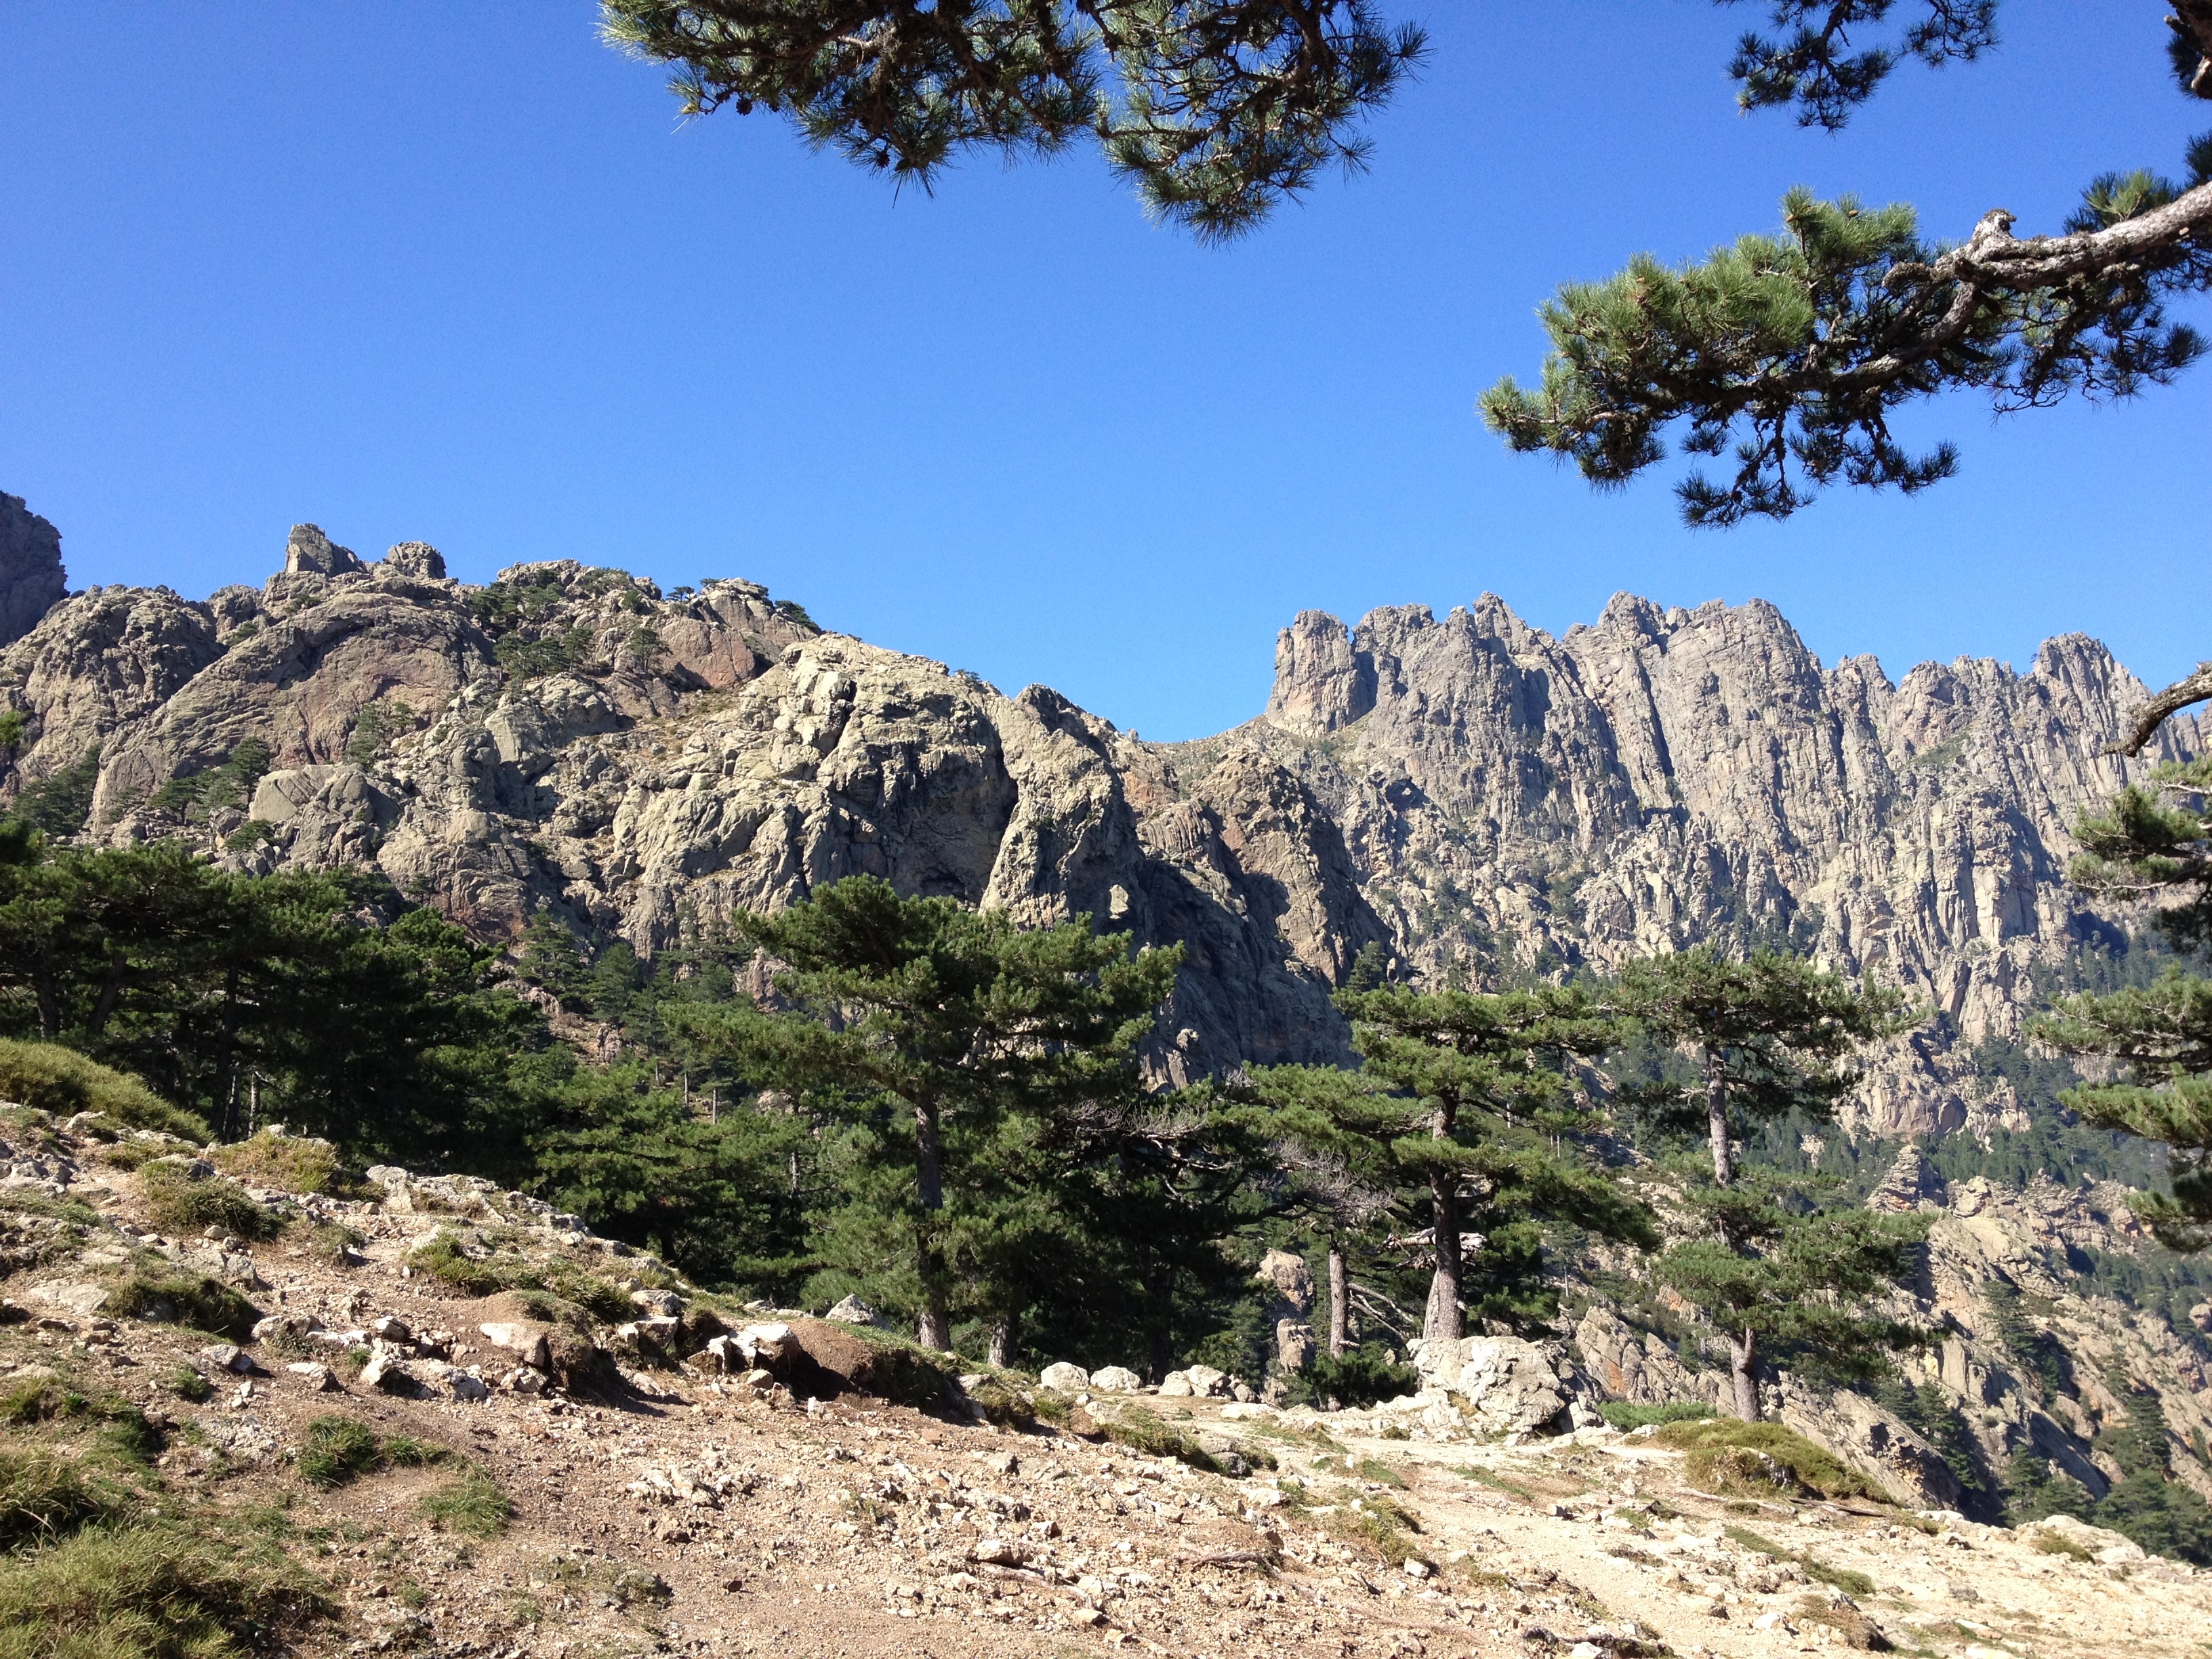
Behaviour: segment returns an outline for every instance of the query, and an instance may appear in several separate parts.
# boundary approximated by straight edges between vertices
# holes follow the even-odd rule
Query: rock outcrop
[[[9,645],[27,634],[65,596],[66,580],[61,558],[59,532],[51,522],[30,512],[25,499],[0,493],[0,647]]]
[[[1377,610],[1354,628],[1310,611],[1283,633],[1266,714],[1197,744],[1147,744],[1041,686],[1009,696],[966,672],[814,629],[800,610],[736,580],[679,591],[576,562],[517,565],[483,588],[451,580],[435,549],[406,542],[373,564],[303,524],[268,582],[190,602],[164,590],[98,589],[58,604],[0,657],[0,698],[31,718],[1,797],[98,754],[88,836],[117,840],[185,833],[243,869],[365,862],[489,938],[513,937],[539,908],[648,954],[742,908],[776,907],[852,872],[1048,921],[1084,911],[1146,942],[1182,942],[1188,960],[1150,1063],[1164,1081],[1263,1061],[1342,1056],[1346,1035],[1328,998],[1362,960],[1429,985],[1477,984],[1510,969],[1596,966],[1704,939],[1796,941],[1846,969],[1893,979],[1947,1018],[1885,1053],[1850,1107],[1853,1128],[1889,1136],[2025,1123],[2008,1086],[1976,1077],[1965,1048],[2015,1034],[2040,972],[2086,942],[2118,942],[2124,916],[2087,905],[2063,882],[2073,817],[2142,770],[2102,752],[2144,689],[2088,639],[2051,641],[2026,674],[1990,661],[1920,665],[1893,685],[1869,658],[1824,668],[1769,605],[1667,611],[1622,595],[1597,623],[1554,640],[1489,596],[1440,620],[1422,606]],[[2195,751],[2199,728],[2171,721],[2150,761]]]

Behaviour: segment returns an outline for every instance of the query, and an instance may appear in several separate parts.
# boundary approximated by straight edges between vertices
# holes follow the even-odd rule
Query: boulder
[[[1046,1366],[1039,1376],[1042,1386],[1061,1392],[1076,1392],[1086,1389],[1090,1382],[1090,1375],[1081,1367],[1068,1362],[1060,1362]]]
[[[546,1292],[509,1291],[461,1305],[454,1316],[454,1323],[464,1331],[474,1328],[504,1354],[512,1353],[524,1368],[540,1371],[573,1394],[591,1394],[620,1390],[623,1385],[611,1355],[593,1343],[591,1320],[582,1310]],[[489,1326],[507,1327],[511,1338],[525,1346],[514,1349],[491,1338]],[[539,1341],[544,1345],[542,1363],[537,1352]]]
[[[1551,1355],[1536,1345],[1516,1337],[1481,1336],[1450,1340],[1424,1340],[1412,1345],[1411,1357],[1427,1392],[1446,1392],[1461,1397],[1472,1425],[1492,1434],[1564,1429],[1569,1393]]]
[[[687,1304],[685,1299],[677,1293],[665,1290],[641,1289],[630,1292],[630,1302],[652,1317],[673,1320],[681,1316]]]
[[[1171,1398],[1191,1398],[1194,1392],[1188,1371],[1176,1370],[1167,1373],[1161,1382],[1158,1392],[1161,1396]]]
[[[831,1322],[883,1328],[886,1322],[880,1312],[853,1295],[848,1295],[830,1309],[824,1316]]]
[[[105,1286],[88,1283],[75,1283],[40,1287],[35,1293],[40,1299],[85,1316],[89,1316],[103,1312],[112,1299],[111,1293]]]
[[[1286,1372],[1301,1372],[1311,1364],[1316,1352],[1316,1340],[1312,1325],[1303,1322],[1286,1319],[1277,1322],[1275,1334],[1278,1364]]]
[[[550,1328],[534,1320],[482,1322],[476,1328],[493,1346],[512,1354],[518,1363],[542,1372],[550,1369]]]
[[[1143,1388],[1142,1378],[1134,1371],[1126,1367],[1109,1366],[1090,1374],[1089,1385],[1093,1390],[1107,1393],[1137,1393]]]
[[[1184,1373],[1192,1395],[1198,1397],[1227,1396],[1231,1391],[1231,1379],[1227,1374],[1214,1368],[1202,1364],[1193,1364]]]
[[[1272,1289],[1273,1295],[1294,1316],[1310,1314],[1316,1304],[1316,1286],[1311,1273],[1303,1258],[1283,1250],[1269,1249],[1263,1257],[1255,1277]]]
[[[330,1367],[319,1362],[304,1361],[289,1364],[285,1368],[289,1373],[301,1379],[309,1388],[319,1392],[340,1391],[342,1386]]]

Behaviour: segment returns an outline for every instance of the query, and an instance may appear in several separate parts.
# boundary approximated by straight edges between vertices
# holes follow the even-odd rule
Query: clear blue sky
[[[1676,260],[1774,220],[1787,185],[1917,202],[1930,230],[1960,236],[1993,205],[2051,230],[2096,171],[2149,163],[2170,171],[2212,112],[2168,91],[2154,0],[2007,0],[2004,46],[1982,66],[1905,70],[1839,139],[1735,113],[1721,66],[1752,13],[1686,0],[1425,0],[1435,54],[1422,82],[1376,122],[1372,174],[1325,188],[1226,250],[1154,226],[1089,156],[1010,170],[979,158],[925,198],[812,154],[766,115],[679,125],[659,72],[599,46],[589,0],[351,4],[9,0],[0,9],[0,483],[61,526],[73,584],[166,582],[192,596],[274,569],[289,524],[307,519],[364,553],[421,538],[473,580],[521,559],[575,556],[678,582],[744,574],[805,605],[823,624],[974,669],[1009,691],[1037,680],[1152,738],[1201,735],[1258,712],[1278,629],[1299,609],[1463,604],[1487,588],[1552,630],[1591,617],[1623,587],[1670,603],[1771,599],[1826,659],[1872,650],[1895,675],[1922,658],[1988,654],[2024,664],[2047,634],[2089,630],[2154,684],[2212,654],[2207,562],[2212,368],[2134,404],[1992,418],[1965,400],[1911,422],[1961,442],[1963,477],[1919,498],[1835,495],[1785,526],[1692,534],[1677,526],[1665,477],[1605,497],[1542,461],[1507,456],[1472,413],[1481,387],[1540,360],[1534,307],[1560,279],[1604,276],[1639,248]]]

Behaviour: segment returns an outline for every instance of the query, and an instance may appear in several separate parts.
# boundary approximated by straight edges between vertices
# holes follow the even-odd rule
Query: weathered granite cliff
[[[1894,685],[1865,657],[1824,668],[1769,605],[1667,611],[1626,596],[1559,640],[1524,624],[1493,596],[1439,620],[1420,606],[1379,610],[1355,627],[1308,611],[1280,636],[1274,692],[1260,719],[1201,743],[1146,744],[1039,686],[1010,697],[970,675],[816,629],[802,611],[743,580],[677,590],[573,562],[514,566],[483,588],[451,580],[434,549],[405,543],[374,564],[302,525],[269,582],[190,602],[166,590],[103,588],[64,599],[0,656],[0,698],[29,719],[0,787],[11,797],[73,767],[97,769],[85,835],[106,841],[185,833],[246,869],[363,861],[489,936],[513,935],[541,907],[649,952],[740,906],[775,906],[857,871],[1045,921],[1081,910],[1190,953],[1155,1063],[1164,1076],[1342,1052],[1343,1030],[1327,999],[1364,950],[1428,984],[1457,983],[1719,938],[1796,939],[1850,969],[1890,975],[1950,1017],[1887,1054],[1852,1109],[1885,1134],[2002,1122],[2019,1109],[2006,1088],[1971,1076],[1960,1043],[2015,1031],[2039,969],[2116,929],[2063,884],[2069,822],[2141,769],[2101,752],[2145,690],[2091,640],[2051,641],[2026,675],[1992,661],[1919,665]],[[2169,722],[2154,759],[2194,750],[2201,734],[2190,720]]]

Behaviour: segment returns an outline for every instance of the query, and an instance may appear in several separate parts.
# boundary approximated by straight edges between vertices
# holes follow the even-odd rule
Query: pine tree
[[[1761,1417],[1756,1370],[1767,1350],[1818,1352],[1831,1367],[1873,1374],[1876,1354],[1918,1339],[1907,1327],[1869,1314],[1865,1306],[1911,1270],[1912,1249],[1926,1230],[1915,1218],[1811,1210],[1818,1178],[1740,1168],[1736,1147],[1752,1125],[1798,1114],[1825,1121],[1856,1079],[1836,1063],[1861,1044],[1903,1028],[1902,998],[1892,991],[1856,988],[1803,959],[1762,951],[1738,963],[1705,946],[1627,964],[1608,1002],[1660,1042],[1688,1050],[1698,1069],[1691,1087],[1631,1092],[1638,1103],[1704,1134],[1706,1152],[1681,1195],[1692,1237],[1671,1249],[1657,1263],[1656,1274],[1729,1334],[1735,1411],[1748,1421]]]
[[[1141,1091],[1136,1054],[1173,986],[1181,948],[1132,950],[1127,935],[1095,935],[1086,916],[1052,927],[1024,932],[1002,913],[970,911],[950,898],[902,897],[883,880],[858,876],[817,890],[810,899],[775,915],[743,915],[734,929],[769,957],[775,1008],[700,1008],[684,1024],[702,1048],[724,1054],[759,1085],[803,1098],[855,1124],[865,1162],[842,1231],[885,1267],[883,1284],[916,1314],[921,1342],[949,1349],[954,1304],[965,1268],[970,1304],[1003,1314],[1006,1299],[992,1264],[1006,1259],[1030,1208],[1021,1182],[1001,1179],[1010,1147],[1053,1132],[1075,1112],[1130,1101]]]
[[[2123,1081],[2079,1086],[2061,1095],[2063,1102],[2089,1121],[2166,1145],[2172,1194],[2146,1194],[2133,1201],[2164,1243],[2180,1251],[2212,1248],[2212,980],[2176,964],[2151,986],[2061,999],[2051,1013],[2031,1023],[2031,1035],[2063,1054],[2119,1061],[2127,1070]],[[2103,813],[2085,813],[2075,833],[2083,850],[2069,872],[2071,880],[2089,891],[2120,896],[2164,896],[2156,925],[2178,951],[2200,956],[2212,947],[2212,758],[2160,766],[2146,786],[2127,787]],[[2138,754],[2169,715],[2212,696],[2212,663],[2150,702],[2118,750]]]
[[[1617,1237],[1649,1239],[1649,1222],[1604,1171],[1568,1146],[1568,1136],[1592,1125],[1565,1073],[1570,1060],[1601,1054],[1619,1036],[1618,1022],[1593,1012],[1581,992],[1547,987],[1492,995],[1386,988],[1339,994],[1363,1067],[1356,1079],[1322,1073],[1294,1083],[1288,1071],[1270,1074],[1265,1086],[1283,1105],[1285,1133],[1316,1149],[1340,1148],[1349,1162],[1370,1170],[1387,1166],[1422,1217],[1430,1279],[1421,1332],[1424,1340],[1458,1340],[1471,1305],[1494,1316],[1529,1315],[1547,1302],[1534,1218],[1553,1216]],[[1470,1295],[1466,1256],[1470,1223],[1479,1217],[1492,1230],[1482,1236],[1486,1269],[1481,1295]]]

